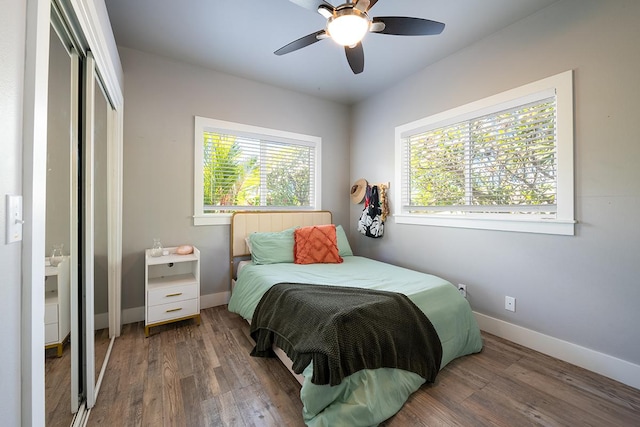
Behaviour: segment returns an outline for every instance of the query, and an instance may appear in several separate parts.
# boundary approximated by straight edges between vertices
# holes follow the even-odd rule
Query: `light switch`
[[[22,239],[23,219],[22,203],[23,199],[22,196],[12,195],[6,195],[6,238],[7,244],[23,240]]]

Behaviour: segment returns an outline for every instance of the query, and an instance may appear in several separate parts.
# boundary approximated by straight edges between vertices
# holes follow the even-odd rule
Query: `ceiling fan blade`
[[[291,2],[296,4],[302,7],[313,11],[317,11],[321,6],[326,9],[327,8],[333,11],[334,7],[325,1],[321,0],[290,0]]]
[[[282,47],[274,52],[275,54],[280,56],[300,49],[315,43],[325,37],[322,37],[326,34],[325,30],[320,30],[320,31],[313,33],[298,39]]]
[[[364,13],[368,12],[367,11],[370,7],[370,0],[357,0],[357,2],[355,4],[354,9],[356,9]]]
[[[364,69],[364,53],[363,48],[361,43],[359,43],[352,47],[345,46],[345,53],[349,64],[354,74],[360,74]]]
[[[367,11],[371,9],[377,2],[379,0],[370,0],[368,9],[367,10]]]
[[[409,36],[418,35],[435,35],[439,34],[444,30],[445,24],[440,22],[420,18],[410,17],[376,17],[372,19],[373,24],[383,23],[385,28],[379,31],[372,31],[384,34]]]

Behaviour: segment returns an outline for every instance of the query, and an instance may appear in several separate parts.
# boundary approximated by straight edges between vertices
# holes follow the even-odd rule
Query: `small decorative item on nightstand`
[[[195,319],[196,323],[200,325],[200,251],[194,247],[191,253],[182,255],[177,252],[178,247],[160,248],[160,255],[154,256],[154,248],[145,251],[145,335],[149,337],[149,331],[152,327],[187,319]],[[168,252],[168,255],[161,256],[163,250]]]
[[[154,243],[150,253],[152,257],[159,257],[163,255],[163,247],[159,239],[153,239]]]
[[[53,245],[53,249],[49,261],[51,266],[55,267],[59,265],[63,260],[64,259],[63,252],[63,244],[59,244],[57,245]]]
[[[180,245],[182,246],[178,246],[176,250],[176,253],[181,255],[185,255],[193,253],[193,246],[189,245]]]

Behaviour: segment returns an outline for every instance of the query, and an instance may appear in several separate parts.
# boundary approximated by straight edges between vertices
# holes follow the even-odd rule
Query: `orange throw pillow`
[[[311,226],[299,228],[294,231],[294,263],[299,264],[328,263],[342,263],[343,260],[338,251],[335,225],[331,224],[329,225]]]

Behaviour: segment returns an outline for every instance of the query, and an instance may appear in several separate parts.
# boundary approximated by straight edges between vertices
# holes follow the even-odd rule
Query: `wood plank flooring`
[[[74,415],[71,411],[71,345],[68,341],[63,348],[63,352],[61,357],[57,357],[57,349],[53,348],[45,350],[45,397],[46,427],[68,427],[73,420]],[[108,328],[95,331],[95,378],[97,379],[105,359],[110,341]]]
[[[153,328],[149,338],[144,338],[144,325],[140,323],[124,325],[122,336],[116,339],[97,403],[90,415],[87,426],[303,426],[299,384],[277,359],[252,358],[248,354],[254,344],[248,334],[248,323],[221,306],[202,310],[202,325],[196,326],[191,320]],[[640,391],[582,369],[488,334],[483,334],[485,347],[481,353],[457,359],[441,370],[434,385],[425,385],[415,393],[395,416],[380,425],[385,427],[434,426],[640,426]]]
[[[45,396],[46,426],[55,427],[65,427],[71,424],[73,417],[71,410],[70,398],[71,388],[71,361],[70,357],[71,351],[69,342],[63,348],[62,356],[57,358],[57,348],[45,349]]]

